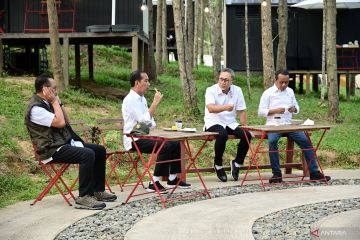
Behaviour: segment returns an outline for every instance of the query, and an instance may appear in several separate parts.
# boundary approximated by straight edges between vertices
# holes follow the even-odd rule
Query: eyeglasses
[[[227,83],[231,82],[231,79],[223,78],[219,78],[219,81],[222,82]]]

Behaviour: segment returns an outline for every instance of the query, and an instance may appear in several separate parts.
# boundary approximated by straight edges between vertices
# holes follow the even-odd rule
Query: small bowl
[[[301,120],[298,120],[295,119],[291,120],[291,125],[299,125],[303,123],[305,121]]]

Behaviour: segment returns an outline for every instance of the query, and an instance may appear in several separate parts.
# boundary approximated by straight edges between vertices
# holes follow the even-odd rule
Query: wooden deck
[[[69,45],[75,45],[75,60],[76,84],[80,83],[81,76],[80,53],[80,45],[88,45],[88,56],[89,80],[93,79],[93,45],[117,45],[131,50],[132,54],[132,70],[141,69],[146,71],[148,51],[147,44],[148,46],[148,38],[139,32],[114,32],[102,33],[80,32],[75,33],[59,33],[60,44],[62,45],[63,51],[63,67],[65,82],[67,86],[69,82]],[[5,34],[0,34],[0,72],[2,72],[4,65],[2,61],[3,54],[3,50],[2,46],[5,45],[12,47],[26,47],[31,48],[36,46],[49,45],[50,41],[49,33],[7,33]]]

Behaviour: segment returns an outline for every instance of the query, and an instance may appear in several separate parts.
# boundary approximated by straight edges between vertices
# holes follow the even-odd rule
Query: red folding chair
[[[137,155],[134,159],[131,154],[133,152],[124,150],[122,142],[123,136],[123,119],[119,118],[115,118],[113,119],[96,119],[97,126],[100,132],[102,144],[106,148],[107,152],[107,160],[109,164],[110,168],[109,172],[106,178],[106,183],[109,181],[111,176],[114,176],[122,192],[124,186],[129,180],[132,174],[135,173],[138,179],[140,175],[137,168],[138,166],[139,158]],[[119,175],[116,170],[117,166],[125,166],[130,164],[130,168],[124,180],[121,182]],[[142,186],[145,188],[143,182],[141,182]],[[111,192],[110,186],[108,187]]]
[[[71,190],[67,185],[63,178],[62,177],[63,173],[67,170],[70,165],[71,164],[65,163],[54,163],[50,162],[46,164],[42,163],[34,145],[33,144],[33,149],[35,154],[36,160],[41,168],[49,178],[51,180],[50,181],[44,189],[38,196],[30,205],[32,206],[36,204],[37,202],[42,200],[47,193],[51,190],[51,188],[55,186],[58,191],[64,199],[69,206],[73,206],[72,205],[69,200],[71,199],[75,200],[75,198]],[[64,187],[65,187],[66,191],[66,195],[60,187],[58,183],[59,180]],[[69,197],[65,196],[68,195]]]

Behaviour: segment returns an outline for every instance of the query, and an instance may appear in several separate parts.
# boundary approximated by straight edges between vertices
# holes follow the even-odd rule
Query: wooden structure
[[[69,85],[69,45],[75,45],[75,75],[76,85],[80,85],[81,74],[80,55],[80,46],[84,45],[88,46],[88,56],[89,78],[91,81],[93,78],[94,67],[93,58],[93,45],[119,45],[132,51],[132,70],[139,69],[143,69],[146,71],[147,66],[148,46],[147,48],[148,41],[147,37],[138,32],[100,33],[87,33],[84,32],[80,33],[60,33],[59,36],[63,49],[63,66],[65,85]],[[49,33],[9,33],[0,35],[0,57],[3,56],[3,45],[12,46],[28,46],[30,53],[34,47],[34,55],[39,54],[39,45],[50,45]],[[3,61],[0,61],[0,72],[2,72],[4,67]],[[32,61],[30,56],[27,61]]]

